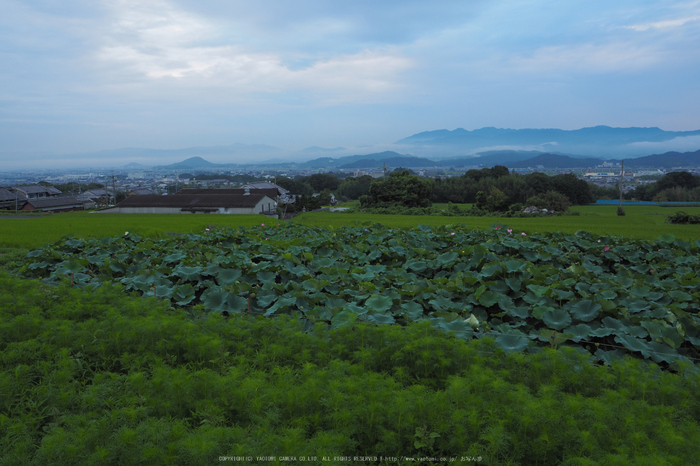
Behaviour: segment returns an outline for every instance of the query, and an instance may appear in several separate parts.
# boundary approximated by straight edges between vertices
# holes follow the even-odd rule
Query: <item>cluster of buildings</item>
[[[210,189],[204,188],[184,188],[171,195],[157,194],[145,188],[136,188],[129,191],[126,198],[115,204],[114,190],[107,188],[89,190],[76,195],[66,195],[54,187],[35,184],[0,188],[0,209],[20,211],[61,212],[96,209],[102,213],[207,213],[230,214],[261,214],[277,217],[279,204],[293,203],[294,199],[288,191],[272,183],[260,182],[247,184],[239,188]]]

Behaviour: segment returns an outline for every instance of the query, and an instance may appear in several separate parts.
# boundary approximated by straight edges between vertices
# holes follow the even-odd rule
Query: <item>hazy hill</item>
[[[400,140],[396,144],[413,147],[422,154],[434,148],[443,152],[448,149],[454,152],[468,153],[495,147],[507,147],[516,150],[539,150],[543,152],[551,152],[580,154],[587,156],[604,154],[608,157],[617,158],[629,156],[642,156],[648,150],[638,143],[650,142],[657,143],[668,142],[670,146],[673,139],[700,135],[700,130],[692,131],[665,131],[655,127],[649,128],[615,128],[607,126],[596,126],[574,130],[550,129],[507,129],[488,127],[471,131],[460,128],[450,131],[445,129],[441,130],[421,132]]]
[[[505,164],[508,168],[526,168],[542,166],[547,169],[551,169],[562,168],[566,169],[577,168],[585,168],[594,167],[603,163],[604,160],[596,158],[575,158],[563,155],[545,153],[526,160],[509,162]]]
[[[658,167],[662,168],[685,167],[700,167],[700,149],[699,151],[682,153],[676,152],[667,152],[663,154],[657,154],[631,159],[625,159],[625,167]]]

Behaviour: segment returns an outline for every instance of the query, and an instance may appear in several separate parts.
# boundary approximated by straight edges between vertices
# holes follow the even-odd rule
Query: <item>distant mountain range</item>
[[[602,165],[606,160],[599,158],[585,158],[549,153],[542,153],[530,151],[492,151],[479,156],[439,160],[435,160],[396,153],[391,151],[372,154],[348,156],[336,159],[324,157],[301,163],[282,163],[270,166],[269,168],[306,170],[363,169],[375,169],[385,166],[389,169],[401,168],[472,168],[491,167],[495,165],[503,165],[509,168],[558,169],[587,169]],[[655,167],[666,168],[700,167],[700,150],[685,153],[671,152],[636,158],[625,159],[625,166],[629,168]],[[192,157],[181,162],[159,167],[163,169],[182,170],[210,170],[235,167],[235,164],[214,164],[200,157]]]
[[[628,128],[615,128],[607,126],[597,126],[573,130],[551,129],[507,129],[488,127],[471,131],[460,128],[453,130],[441,130],[421,132],[400,140],[394,144],[408,148],[414,153],[423,154],[427,151],[435,151],[439,153],[460,151],[464,154],[482,152],[491,148],[525,150],[537,150],[541,152],[553,152],[586,156],[601,156],[608,158],[638,157],[649,153],[649,147],[664,147],[666,151],[674,149],[674,144],[681,144],[688,141],[686,138],[694,137],[695,147],[700,147],[700,130],[692,131],[665,131],[655,127],[649,128],[632,127]]]
[[[574,160],[584,158],[596,158],[602,160],[626,159],[626,166],[648,166],[667,167],[698,166],[697,159],[692,154],[700,148],[700,131],[665,131],[658,128],[615,128],[604,125],[574,130],[550,129],[506,129],[489,127],[472,130],[465,129],[426,131],[399,140],[394,143],[351,149],[340,147],[327,148],[316,146],[294,151],[263,144],[235,144],[177,149],[124,148],[91,152],[55,155],[37,154],[15,157],[17,167],[25,167],[27,162],[48,167],[52,166],[89,168],[110,167],[120,164],[122,169],[139,170],[151,167],[185,170],[208,170],[224,168],[279,169],[323,170],[377,168],[384,165],[410,168],[427,167],[465,167],[503,165],[516,167],[541,165],[548,168],[559,165],[563,168],[580,165],[590,165],[592,161]],[[548,153],[548,157],[533,161],[528,159]],[[570,157],[573,161],[551,156]],[[177,164],[172,164],[172,160],[183,160]],[[7,162],[0,169],[7,169]],[[13,159],[9,153],[7,160]]]

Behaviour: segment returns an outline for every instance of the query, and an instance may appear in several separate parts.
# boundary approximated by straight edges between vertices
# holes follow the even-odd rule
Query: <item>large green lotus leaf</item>
[[[358,315],[349,310],[345,310],[333,315],[331,322],[331,328],[335,329],[350,324],[358,319]]]
[[[564,290],[557,289],[553,289],[552,292],[551,297],[559,301],[570,300],[574,300],[576,296],[573,292]]]
[[[351,275],[355,280],[360,281],[368,281],[372,280],[375,276],[375,274],[371,271],[365,271],[361,273],[351,273]]]
[[[538,297],[542,297],[546,295],[550,290],[550,287],[537,285],[527,285],[527,288],[531,291]]]
[[[472,328],[469,323],[461,319],[455,319],[454,321],[441,323],[439,327],[444,331],[451,332],[455,334],[459,338],[464,340],[468,340],[472,338],[474,333]]]
[[[671,364],[676,362],[681,359],[681,357],[676,350],[666,344],[657,342],[649,342],[648,345],[650,349],[650,356],[653,361],[658,363],[661,362],[665,362]]]
[[[317,268],[319,269],[332,266],[336,261],[335,259],[326,257],[320,257],[322,258],[317,258],[313,261],[313,265]]]
[[[570,312],[572,317],[577,320],[581,322],[589,322],[593,320],[597,317],[602,306],[599,304],[590,300],[582,300],[577,302],[570,307]]]
[[[73,274],[71,278],[74,284],[79,285],[83,285],[87,283],[92,279],[91,275],[83,273],[78,272]]]
[[[645,298],[649,295],[650,291],[651,291],[649,287],[645,286],[636,286],[631,288],[630,293],[634,295],[639,298]]]
[[[614,318],[609,316],[602,319],[602,324],[606,327],[612,329],[617,333],[629,333],[629,323]]]
[[[185,281],[194,281],[200,279],[203,268],[199,266],[190,267],[179,265],[173,269],[173,275],[181,278]]]
[[[596,275],[600,275],[604,272],[603,271],[602,267],[595,265],[590,262],[586,261],[581,265],[589,272]]]
[[[511,273],[519,271],[525,268],[527,264],[526,262],[518,260],[509,260],[504,262],[504,264],[506,268],[506,272]]]
[[[597,295],[606,300],[612,300],[616,298],[618,294],[611,290],[601,290]]]
[[[665,295],[661,292],[651,292],[647,297],[648,301],[656,302],[663,299]]]
[[[362,318],[369,322],[386,325],[395,323],[395,319],[392,315],[384,314],[367,314]]]
[[[274,283],[277,275],[273,272],[269,272],[261,271],[256,274],[256,276],[261,283]]]
[[[573,334],[561,332],[557,332],[550,329],[542,329],[538,335],[538,339],[549,343],[552,345],[559,345],[572,338]]]
[[[281,297],[265,312],[264,316],[269,316],[275,313],[279,310],[286,310],[291,307],[298,305],[296,298],[292,297]],[[305,313],[308,317],[310,311]],[[303,309],[302,312],[306,311],[308,309]],[[327,312],[330,314],[330,311]]]
[[[326,307],[330,309],[344,309],[345,307],[348,303],[343,299],[337,298],[331,297],[333,298],[327,298],[325,302]]]
[[[516,277],[509,277],[505,279],[505,283],[509,286],[512,291],[518,291],[520,290],[522,285],[522,281],[520,278]]]
[[[454,303],[451,299],[441,295],[439,295],[433,299],[429,300],[429,304],[438,310],[450,310],[459,307],[456,303]]]
[[[500,308],[510,314],[515,308],[515,305],[513,301],[509,296],[503,295],[502,294],[498,296],[498,300],[497,301]]]
[[[166,263],[178,263],[187,257],[187,255],[179,252],[178,253],[174,253],[163,257],[163,262]]]
[[[320,306],[316,306],[306,312],[305,311],[305,316],[309,319],[315,321],[330,321],[333,317],[333,313],[328,309],[324,307]],[[266,316],[271,314],[265,313]]]
[[[685,302],[692,301],[692,296],[689,294],[685,292],[678,290],[674,290],[669,292],[669,296],[675,300],[676,301]]]
[[[500,348],[507,352],[519,352],[524,350],[530,343],[528,338],[524,336],[515,334],[505,334],[497,337],[495,340],[496,345]]]
[[[172,299],[176,301],[177,305],[184,306],[188,304],[195,299],[195,290],[193,286],[188,284],[183,285],[174,285],[172,293]]]
[[[482,292],[478,298],[478,302],[483,306],[487,308],[494,306],[498,301],[501,295],[488,290]]]
[[[55,271],[56,274],[70,274],[82,271],[84,268],[83,264],[79,261],[75,259],[72,259],[67,261],[62,262],[57,265]]]
[[[411,270],[415,272],[420,273],[426,270],[427,266],[426,262],[421,260],[410,260],[405,263],[404,268],[407,270]]]
[[[103,264],[105,261],[109,256],[109,254],[105,253],[101,253],[103,254],[88,255],[87,254],[86,259],[90,264],[97,265]]]
[[[611,366],[614,362],[618,361],[628,354],[622,350],[616,349],[607,351],[599,348],[595,353],[595,358],[606,363]]]
[[[40,262],[35,262],[28,265],[28,269],[33,270],[39,269],[43,269],[47,268],[50,264],[48,262],[42,261]]]
[[[519,319],[526,319],[531,316],[530,315],[530,308],[527,306],[517,306],[512,309],[508,311],[506,311],[509,316]]]
[[[649,357],[651,352],[651,348],[647,342],[633,336],[624,334],[619,334],[615,336],[615,341],[623,346],[629,350],[642,353],[645,357]]]
[[[42,256],[45,252],[44,250],[40,249],[38,250],[34,250],[26,254],[25,258],[33,258]]]
[[[662,235],[657,238],[657,241],[661,243],[665,243],[670,244],[674,242],[676,238],[673,234],[664,234],[666,235]]]
[[[562,331],[567,334],[571,334],[571,340],[577,343],[582,340],[587,340],[590,336],[592,329],[589,325],[581,323],[581,324],[574,325],[566,328]]]
[[[549,311],[553,311],[555,308],[548,306],[543,306],[539,305],[541,306],[534,306],[532,312],[533,316],[537,319],[542,320],[545,313],[545,312]]]
[[[85,242],[81,240],[72,239],[67,241],[66,240],[65,245],[69,248],[70,248],[74,250],[78,250],[83,248],[85,244]]]
[[[120,281],[129,289],[133,289],[141,291],[146,292],[152,288],[155,279],[152,276],[138,275],[137,276],[124,278]]]
[[[488,264],[483,267],[480,273],[480,277],[484,278],[489,277],[494,277],[499,275],[502,271],[502,265],[498,262],[496,263]]]
[[[507,294],[511,292],[511,288],[507,285],[505,281],[501,280],[497,280],[489,284],[489,289],[499,294],[503,295]],[[461,291],[465,287],[460,287],[457,291]]]
[[[267,308],[271,305],[278,299],[278,295],[273,292],[267,291],[262,291],[257,294],[256,303],[257,307],[262,308]]]
[[[553,329],[560,330],[570,325],[572,321],[571,315],[563,309],[555,309],[553,310],[549,310],[543,313],[542,320],[548,327]]]
[[[439,255],[436,259],[436,261],[439,266],[444,268],[452,265],[459,256],[457,252],[452,251]]]
[[[392,307],[393,303],[392,299],[386,296],[374,295],[366,300],[365,307],[369,309],[373,313],[382,313],[389,310]]]
[[[216,274],[216,279],[220,286],[226,285],[230,285],[234,283],[240,278],[241,274],[241,269],[232,269],[220,268]]]
[[[209,288],[202,294],[201,299],[205,308],[211,311],[218,312],[228,312],[232,310],[228,302],[229,293],[222,289]]]
[[[401,307],[404,311],[404,316],[413,321],[418,321],[422,319],[424,314],[424,309],[422,305],[418,303],[412,301],[410,302],[402,303]]]
[[[365,314],[370,310],[365,307],[360,306],[354,303],[349,303],[345,305],[345,310],[348,310],[358,315],[363,315]]]

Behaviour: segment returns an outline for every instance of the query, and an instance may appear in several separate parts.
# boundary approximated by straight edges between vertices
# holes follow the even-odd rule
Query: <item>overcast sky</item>
[[[297,151],[311,145],[326,147],[387,144],[420,131],[480,127],[576,129],[587,126],[657,126],[667,130],[700,130],[700,1],[588,0],[464,0],[428,2],[424,0],[255,0],[0,0],[0,151],[2,155],[37,152],[65,153],[132,147],[167,149],[238,143],[261,143]]]

